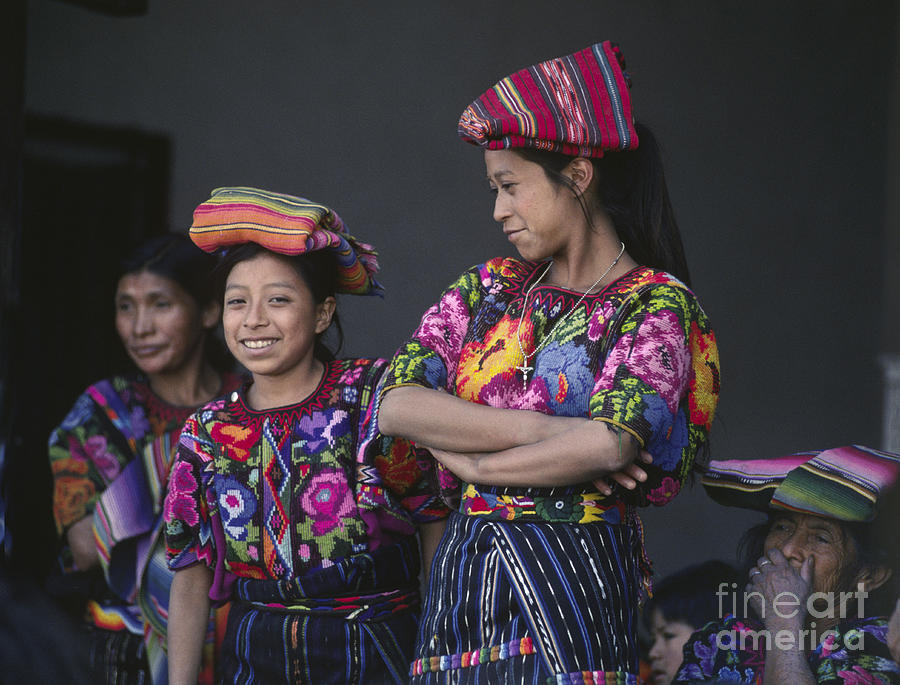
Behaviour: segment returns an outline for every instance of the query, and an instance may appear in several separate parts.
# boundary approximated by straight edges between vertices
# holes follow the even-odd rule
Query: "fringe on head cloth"
[[[711,461],[701,481],[709,495],[720,504],[763,511],[772,510],[790,511],[850,522],[869,522],[875,518],[885,494],[895,486],[900,475],[900,455],[889,453],[858,445],[852,445],[817,451],[804,452],[776,458],[763,459]]]
[[[605,40],[567,56],[551,59],[526,68],[504,78],[469,105],[459,119],[458,132],[462,140],[491,150],[526,147],[583,157],[602,157],[606,151],[635,150],[639,143],[634,126],[629,77],[625,71],[625,60],[617,44]]]
[[[328,207],[305,198],[249,187],[222,187],[212,191],[210,198],[195,209],[189,234],[194,243],[206,252],[214,252],[251,241],[273,252],[291,256],[327,249],[336,255],[339,274],[339,292],[358,295],[383,294],[383,287],[373,278],[378,269],[377,253],[371,245],[361,242],[349,233],[339,215]]]

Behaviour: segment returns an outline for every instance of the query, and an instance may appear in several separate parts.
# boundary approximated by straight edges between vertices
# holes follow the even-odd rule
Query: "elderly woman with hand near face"
[[[768,520],[747,532],[743,544],[749,580],[743,592],[722,592],[719,619],[695,633],[684,647],[684,660],[674,682],[728,682],[765,685],[844,683],[900,683],[900,668],[892,658],[886,643],[888,620],[878,614],[890,612],[897,561],[880,528],[892,522],[887,495],[900,474],[900,456],[857,446],[850,446],[768,460],[713,461],[702,482],[712,497],[725,505],[767,510]]]

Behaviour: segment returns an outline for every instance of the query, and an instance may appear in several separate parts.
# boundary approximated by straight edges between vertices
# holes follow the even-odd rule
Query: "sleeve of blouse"
[[[380,391],[382,393],[399,386],[414,385],[435,389],[450,389],[453,385],[464,338],[471,319],[492,279],[494,270],[498,268],[499,261],[495,260],[469,269],[444,291],[437,302],[425,312],[418,327],[410,339],[400,347],[392,359]]]
[[[182,431],[175,459],[170,472],[164,506],[165,535],[168,565],[173,571],[201,561],[213,569],[216,558],[212,521],[213,514],[207,502],[207,490],[212,487],[212,476],[214,465],[213,443],[201,420],[201,414],[197,413],[189,417]]]
[[[106,482],[90,454],[101,448],[106,453],[107,441],[103,434],[106,428],[102,413],[88,393],[83,393],[60,425],[50,435],[48,446],[49,459],[53,480],[53,511],[58,534],[63,535],[70,526],[91,514],[98,499],[106,487]]]
[[[764,629],[754,624],[748,626],[730,616],[723,621],[715,621],[708,623],[689,637],[682,650],[683,660],[672,683],[716,683],[725,682],[737,685],[761,685],[761,667],[764,662]],[[737,648],[742,644],[749,649],[743,650]]]
[[[900,684],[900,667],[892,658],[886,642],[887,622],[883,619],[868,619],[841,634],[830,634],[817,650],[818,661],[813,666],[817,685],[838,685],[878,683]]]
[[[683,647],[683,656],[681,664],[673,682],[680,683],[695,683],[706,682],[712,678],[713,674],[714,660],[716,647],[715,642],[715,636],[721,626],[716,623],[710,623],[691,634]]]
[[[433,461],[429,453],[405,438],[385,436],[372,426],[372,418],[376,413],[381,399],[380,382],[384,380],[385,362],[377,359],[370,368],[363,383],[363,397],[372,397],[372,404],[369,411],[364,413],[360,434],[364,436],[361,457],[363,464],[374,464],[380,481],[392,500],[405,510],[416,525],[446,518],[450,510],[438,497],[434,479]]]
[[[608,333],[608,347],[603,368],[595,385],[590,402],[591,419],[607,422],[614,431],[630,433],[655,459],[647,468],[648,480],[634,491],[622,491],[622,498],[639,505],[664,505],[678,493],[692,468],[695,456],[706,441],[718,399],[719,385],[718,353],[714,334],[700,305],[689,290],[670,284],[658,284],[639,292],[630,300],[613,330]]]

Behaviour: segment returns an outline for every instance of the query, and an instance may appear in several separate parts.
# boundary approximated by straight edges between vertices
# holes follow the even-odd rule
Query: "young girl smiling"
[[[419,455],[409,442],[384,438],[373,431],[371,403],[386,362],[375,359],[335,359],[321,338],[337,321],[335,292],[377,293],[375,251],[348,234],[334,211],[305,199],[248,188],[221,188],[196,210],[191,238],[206,251],[226,249],[219,269],[224,280],[224,330],[229,351],[251,372],[252,381],[242,390],[205,406],[185,424],[165,508],[170,566],[176,570],[170,620],[170,683],[195,683],[199,659],[200,623],[211,602],[233,599],[221,657],[224,683],[391,683],[404,681],[417,625],[419,552],[414,532],[420,523],[427,544],[445,511],[427,492]]]

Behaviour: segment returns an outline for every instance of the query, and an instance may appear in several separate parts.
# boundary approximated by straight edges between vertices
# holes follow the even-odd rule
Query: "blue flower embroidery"
[[[654,457],[654,466],[670,472],[675,468],[682,456],[683,450],[688,442],[687,420],[682,408],[673,417],[665,401],[657,395],[648,395],[643,398],[645,406],[643,416],[653,428],[651,438],[646,448]]]
[[[582,346],[572,344],[560,345],[557,341],[549,344],[539,355],[535,368],[535,376],[544,379],[549,396],[548,406],[553,414],[567,416],[583,416],[587,414],[590,395],[594,384],[594,379],[584,361],[586,356]]]
[[[306,452],[310,454],[320,451],[323,446],[327,445],[334,446],[336,439],[349,432],[348,416],[345,411],[331,409],[302,417],[295,428],[295,435],[306,442]]]
[[[233,477],[216,475],[216,491],[218,496],[219,510],[225,532],[235,540],[245,540],[247,536],[247,524],[255,513],[257,505],[253,493]]]
[[[93,401],[91,397],[86,394],[81,394],[70,411],[63,420],[61,424],[61,428],[66,431],[70,431],[82,425],[92,413]]]

